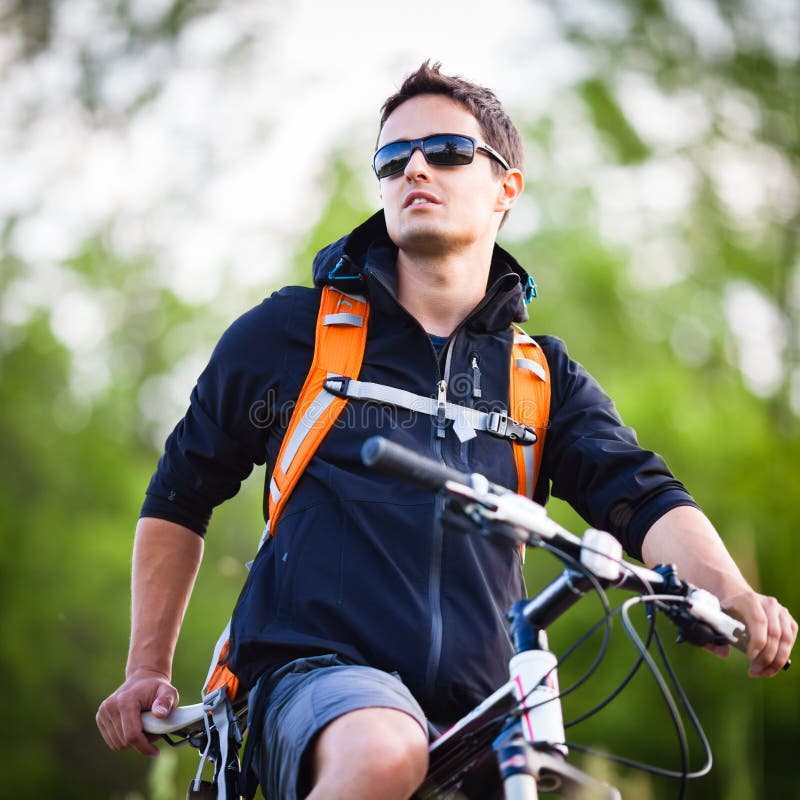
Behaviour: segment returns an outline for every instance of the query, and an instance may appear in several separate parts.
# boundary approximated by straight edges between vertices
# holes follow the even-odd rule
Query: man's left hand
[[[773,597],[760,594],[748,589],[732,596],[721,599],[722,606],[729,613],[745,623],[749,634],[749,642],[746,653],[750,661],[749,676],[754,677],[770,677],[781,671],[789,658],[797,635],[798,625],[788,610]]]

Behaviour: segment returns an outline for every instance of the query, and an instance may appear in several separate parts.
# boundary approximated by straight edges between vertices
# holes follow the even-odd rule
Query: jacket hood
[[[384,284],[394,288],[396,284],[395,265],[397,249],[390,238],[386,226],[384,214],[382,210],[373,215],[347,235],[318,251],[313,263],[313,281],[315,286],[334,285],[346,291],[366,292],[367,288],[365,269],[368,263],[371,270],[380,274]],[[510,253],[495,243],[487,289],[498,290],[500,304],[511,311],[511,321],[524,322],[528,320],[527,304],[536,294],[534,281]]]

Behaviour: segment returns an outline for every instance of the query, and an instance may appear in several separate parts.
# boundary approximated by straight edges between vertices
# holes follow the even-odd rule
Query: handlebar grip
[[[362,461],[367,466],[374,467],[381,472],[413,483],[423,488],[438,492],[448,480],[468,486],[472,485],[470,475],[458,471],[380,436],[373,436],[365,441],[361,450]]]
[[[721,607],[720,602],[716,595],[706,590],[692,587],[687,596],[691,616],[696,620],[708,626],[712,631],[721,636],[730,644],[740,650],[745,651],[749,640],[749,636],[745,626],[740,620],[727,614]]]
[[[750,641],[749,633],[741,621],[729,615],[721,609],[718,599],[710,593],[700,589],[694,589],[689,593],[692,615],[697,619],[710,625],[712,629],[723,635],[734,648],[746,653]],[[784,671],[789,669],[791,665],[791,658],[781,667]]]

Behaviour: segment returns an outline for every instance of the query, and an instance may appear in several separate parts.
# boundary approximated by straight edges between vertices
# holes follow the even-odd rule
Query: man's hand
[[[748,589],[726,598],[721,598],[721,604],[725,610],[745,623],[750,637],[747,652],[750,662],[749,675],[753,677],[771,677],[781,670],[790,657],[792,647],[797,637],[798,625],[788,610],[773,597],[762,595]]]
[[[150,711],[159,718],[166,718],[178,704],[178,692],[170,683],[168,677],[156,671],[140,670],[132,675],[111,695],[101,705],[96,716],[96,722],[105,741],[112,750],[120,750],[131,747],[148,756],[157,756],[159,752],[142,729],[141,715],[142,711]]]
[[[144,755],[155,756],[159,752],[142,729],[141,711],[151,711],[156,717],[165,718],[178,703],[178,692],[170,683],[173,655],[183,617],[191,592],[202,555],[203,539],[194,532],[175,523],[153,518],[141,518],[137,526],[133,557],[132,592],[132,628],[125,682],[101,704],[95,720],[110,749],[117,750],[132,747]]]
[[[759,594],[752,589],[734,562],[714,528],[702,512],[693,507],[685,506],[670,510],[655,522],[644,539],[642,550],[644,561],[649,567],[661,563],[673,563],[677,565],[679,577],[701,588],[709,590],[719,598],[723,609],[746,624],[750,638],[747,653],[750,663],[749,674],[753,677],[772,676],[782,669],[788,659],[797,636],[798,627],[790,612],[773,597]],[[726,647],[709,646],[709,650],[724,657],[730,650]]]

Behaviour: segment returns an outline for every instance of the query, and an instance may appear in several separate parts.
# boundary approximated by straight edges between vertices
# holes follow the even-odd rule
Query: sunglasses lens
[[[436,134],[421,140],[392,142],[379,149],[374,156],[373,167],[379,180],[404,170],[411,157],[413,148],[421,145],[426,160],[431,164],[438,166],[457,166],[470,164],[474,158],[475,144],[471,138],[455,134]]]
[[[381,179],[396,173],[404,169],[410,157],[410,144],[407,142],[395,142],[386,145],[377,151],[374,158],[374,169],[378,178]]]
[[[443,134],[429,137],[424,142],[424,152],[429,163],[440,166],[459,166],[471,163],[474,156],[474,142],[469,138],[464,136]]]

